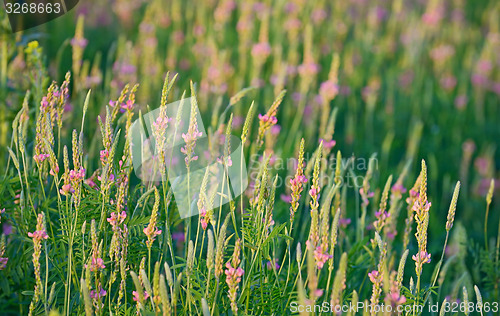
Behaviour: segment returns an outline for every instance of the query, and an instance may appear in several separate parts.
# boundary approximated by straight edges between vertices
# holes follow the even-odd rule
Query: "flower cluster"
[[[276,116],[278,108],[282,101],[285,95],[286,91],[284,89],[278,96],[271,106],[267,113],[258,115],[259,121],[258,137],[257,142],[260,147],[263,143],[263,139],[265,134],[272,126],[276,125],[278,120]]]
[[[133,300],[136,302],[139,302],[140,296],[139,298],[139,293],[136,291],[132,291],[133,296]],[[148,300],[149,298],[149,293],[146,291],[144,291],[143,297],[144,295],[144,300]]]

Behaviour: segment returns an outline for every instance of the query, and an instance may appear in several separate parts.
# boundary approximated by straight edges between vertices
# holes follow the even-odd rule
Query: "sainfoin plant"
[[[323,1],[148,1],[83,2],[64,17],[33,31],[0,37],[0,230],[0,315],[498,315],[500,307],[500,237],[498,196],[500,120],[500,36],[498,25],[499,2],[467,3],[460,1],[353,1],[342,3]],[[177,192],[184,190],[190,201],[180,203]],[[133,126],[144,127],[139,138]],[[134,156],[139,145],[143,156]],[[171,112],[174,102],[181,111]]]

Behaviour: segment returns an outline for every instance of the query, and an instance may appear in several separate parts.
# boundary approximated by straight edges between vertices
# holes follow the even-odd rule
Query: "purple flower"
[[[373,283],[377,283],[379,281],[379,277],[380,275],[378,271],[376,270],[374,270],[369,273],[368,272],[368,276],[371,282]]]

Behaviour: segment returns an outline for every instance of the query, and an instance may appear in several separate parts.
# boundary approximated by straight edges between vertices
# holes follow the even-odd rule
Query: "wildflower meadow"
[[[0,315],[500,315],[500,53],[500,2],[493,0],[376,0],[316,1],[294,0],[108,0],[82,0],[63,16],[27,30],[12,32],[6,10],[0,13]]]

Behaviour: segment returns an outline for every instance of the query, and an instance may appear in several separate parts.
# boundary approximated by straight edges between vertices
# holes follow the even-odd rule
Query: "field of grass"
[[[0,315],[500,315],[500,151],[500,2],[493,0],[374,0],[319,1],[291,0],[238,1],[234,0],[138,0],[82,1],[71,12],[44,25],[13,34],[4,10],[0,17]],[[136,148],[153,150],[151,163],[138,169]],[[213,171],[205,166],[211,161],[222,170],[221,184],[208,181]],[[171,115],[175,102],[180,101],[185,114]],[[145,141],[135,127],[149,125]],[[187,175],[182,182],[171,178],[180,170]],[[239,195],[233,181],[249,186]]]

